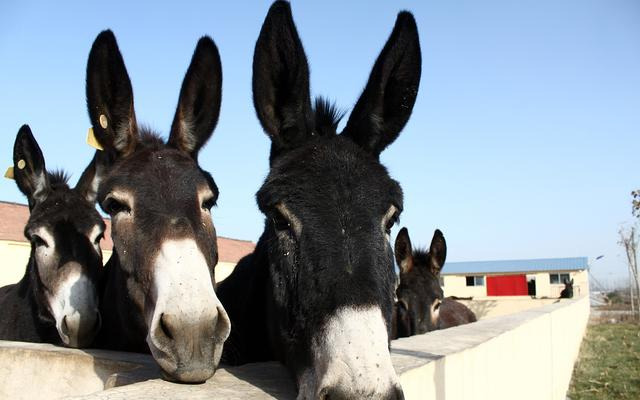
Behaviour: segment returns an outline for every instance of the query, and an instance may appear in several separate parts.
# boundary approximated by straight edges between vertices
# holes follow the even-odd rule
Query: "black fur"
[[[415,55],[406,58],[413,63],[405,68],[414,68],[408,90],[392,90],[387,98],[374,98],[366,88],[359,102],[358,112],[366,115],[370,101],[381,102],[389,114],[404,113],[404,121],[395,123],[392,134],[385,137],[386,144],[373,150],[349,133],[336,134],[336,127],[342,115],[325,100],[316,100],[314,111],[310,105],[308,66],[287,2],[277,1],[269,10],[256,45],[253,69],[253,96],[258,117],[271,141],[270,172],[256,196],[259,208],[266,215],[265,228],[253,254],[242,259],[232,274],[219,285],[218,294],[231,318],[233,329],[224,349],[223,360],[232,364],[278,359],[285,363],[296,378],[312,362],[311,342],[314,335],[320,335],[323,324],[338,309],[349,306],[378,306],[390,327],[394,288],[393,255],[386,234],[402,209],[402,190],[378,161],[378,153],[397,136],[410,114],[413,103],[396,99],[396,93],[414,92],[419,78],[419,43],[414,29],[414,45],[396,49],[392,57],[400,59],[405,48],[418,53],[417,65]],[[394,31],[414,28],[413,18],[401,13]],[[378,143],[383,132],[359,126],[358,138],[372,135]],[[387,64],[389,50],[384,50],[374,69]],[[374,71],[371,79],[379,80],[381,73]],[[393,32],[390,42],[397,40],[398,34]],[[384,79],[396,73],[388,70]],[[367,88],[381,83],[370,81]],[[395,109],[401,103],[408,108]]]
[[[564,280],[565,288],[561,291],[560,298],[573,298],[573,279],[569,280]]]
[[[105,226],[93,203],[88,202],[83,191],[79,188],[71,189],[67,184],[68,176],[62,171],[47,173],[42,153],[28,126],[24,125],[17,135],[14,150],[14,167],[16,183],[28,199],[30,207],[30,216],[23,233],[31,241],[31,252],[24,276],[18,283],[0,288],[0,340],[10,340],[62,344],[47,296],[51,295],[66,272],[65,264],[71,261],[81,265],[81,272],[97,285],[98,275],[102,265],[100,249],[89,241],[87,236],[96,224],[104,231]],[[54,247],[59,259],[56,265],[39,265],[35,253],[38,246]],[[38,229],[44,227],[53,234],[55,243],[45,243],[36,233]],[[93,336],[81,338],[82,345],[88,345],[94,337]],[[18,164],[21,160],[25,162],[24,168],[20,168]]]
[[[315,132],[322,136],[329,136],[336,135],[338,125],[346,113],[338,109],[336,105],[331,103],[330,101],[321,97],[317,97],[315,100],[314,114],[315,120],[314,127],[315,125]]]

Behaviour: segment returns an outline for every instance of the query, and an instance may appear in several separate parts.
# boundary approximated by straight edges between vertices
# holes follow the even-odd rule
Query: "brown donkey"
[[[110,162],[97,172],[99,182],[98,203],[112,217],[114,250],[104,273],[101,307],[104,323],[97,342],[103,348],[152,353],[167,379],[182,382],[203,382],[214,374],[219,362],[223,344],[230,332],[230,321],[215,293],[214,268],[218,259],[215,231],[210,211],[218,196],[218,190],[211,175],[199,168],[197,158],[198,152],[212,134],[218,119],[221,99],[222,71],[217,47],[210,38],[204,37],[199,41],[182,85],[177,108],[167,144],[150,131],[138,126],[134,111],[132,86],[114,36],[111,31],[104,31],[95,40],[88,59],[86,88],[88,110],[97,139],[109,156]]]
[[[407,228],[403,227],[397,236],[395,244],[395,257],[400,270],[400,281],[396,292],[398,300],[395,306],[395,333],[394,337],[404,337],[419,334],[438,329],[442,329],[477,321],[475,314],[464,305],[450,298],[444,298],[442,289],[440,285],[440,273],[446,259],[446,243],[441,230],[435,230],[429,251],[412,248]]]

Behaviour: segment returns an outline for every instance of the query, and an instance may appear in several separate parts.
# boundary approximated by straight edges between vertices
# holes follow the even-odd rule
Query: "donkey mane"
[[[68,181],[70,177],[70,175],[66,172],[65,171],[60,169],[60,170],[49,171],[47,172],[50,182],[51,185],[68,185]]]
[[[323,97],[320,96],[315,99],[314,111],[315,123],[315,131],[322,136],[333,136],[337,134],[337,127],[340,121],[345,116],[345,111],[338,108],[336,104]]]
[[[418,249],[413,249],[413,254],[414,262],[417,264],[425,265],[429,265],[429,250],[425,248],[416,248]]]
[[[165,141],[158,132],[150,127],[145,125],[141,125],[140,127],[138,144],[145,148],[156,150],[160,149],[165,147]]]

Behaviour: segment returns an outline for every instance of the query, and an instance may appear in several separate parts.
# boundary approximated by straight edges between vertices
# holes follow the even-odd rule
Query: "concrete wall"
[[[218,284],[232,273],[236,265],[235,263],[223,262],[218,262],[218,263],[215,268],[215,274],[216,284],[217,282]]]
[[[587,324],[589,313],[588,296],[573,300],[564,300],[542,307],[427,334],[398,340],[393,343],[393,361],[402,383],[407,399],[465,400],[480,399],[565,400],[574,365]]]
[[[560,293],[555,294],[555,289],[554,292],[555,295],[551,296],[552,290],[550,282],[549,273],[545,272],[543,273],[539,273],[531,274],[535,277],[536,285],[536,297],[551,297],[558,298]],[[561,286],[564,288],[564,285]]]
[[[444,295],[447,296],[472,297],[487,297],[486,284],[486,276],[485,278],[485,286],[466,286],[466,275],[443,275],[444,284],[443,287]]]
[[[477,298],[470,300],[458,300],[473,311],[479,320],[513,314],[523,311],[540,307],[557,302],[558,298],[536,299],[526,296],[487,296],[489,297]]]
[[[400,378],[407,400],[418,399],[452,400],[483,399],[564,400],[589,315],[589,297],[558,301],[549,305],[506,316],[488,319],[470,324],[393,341],[391,352],[392,362]],[[284,368],[278,363],[249,364],[241,367],[220,369],[209,381],[201,385],[178,385],[155,378],[159,373],[149,356],[92,350],[84,351],[59,348],[53,346],[0,341],[0,388],[4,388],[10,375],[13,392],[0,392],[1,398],[56,398],[41,385],[53,375],[63,382],[76,381],[75,387],[81,387],[86,380],[88,391],[76,398],[89,399],[155,399],[159,398],[184,399],[295,399],[294,385]],[[76,358],[83,368],[66,365],[55,357]],[[41,357],[50,357],[46,367],[34,369],[32,365],[42,365]]]
[[[0,287],[18,282],[23,277],[30,254],[30,247],[29,243],[12,241],[0,241]]]
[[[574,279],[574,296],[577,297],[589,295],[588,270],[582,270],[580,271],[552,271],[534,274],[536,282],[536,297],[541,298],[545,297],[552,298],[558,298],[561,292],[565,287],[564,283],[555,284],[551,284],[549,275],[553,273],[564,274],[568,273],[571,279]]]

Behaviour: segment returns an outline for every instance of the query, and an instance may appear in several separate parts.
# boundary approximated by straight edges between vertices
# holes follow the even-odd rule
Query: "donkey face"
[[[389,241],[389,231],[402,209],[402,191],[378,160],[379,153],[397,137],[409,117],[416,97],[420,74],[420,52],[415,21],[409,13],[400,13],[390,39],[376,62],[367,85],[342,134],[337,136],[338,113],[321,100],[316,102],[315,113],[311,106],[307,61],[293,21],[288,2],[275,2],[268,13],[255,48],[253,86],[255,107],[263,128],[272,140],[270,173],[257,195],[259,207],[267,217],[265,235],[269,248],[271,312],[268,318],[274,321],[271,334],[272,344],[296,377],[301,399],[322,398],[398,398],[403,395],[388,352],[388,330],[393,300],[393,258]]]
[[[145,337],[152,354],[169,379],[187,382],[201,382],[212,376],[218,364],[223,343],[229,334],[230,324],[226,313],[214,292],[214,267],[218,258],[215,232],[210,211],[218,196],[218,190],[211,176],[200,168],[197,162],[198,151],[211,135],[218,119],[221,96],[221,67],[217,48],[211,39],[204,37],[199,41],[182,87],[178,106],[167,145],[146,131],[140,137],[134,113],[131,84],[113,34],[107,30],[98,36],[90,53],[87,71],[87,95],[89,112],[98,141],[110,153],[113,162],[101,179],[98,195],[100,206],[112,216],[114,248],[127,291],[135,307],[133,326]]]
[[[396,305],[398,328],[398,337],[410,336],[423,333],[437,329],[439,317],[439,311],[443,298],[443,293],[439,281],[440,273],[446,258],[446,242],[440,230],[435,231],[429,251],[413,250],[407,228],[402,228],[396,239],[395,246],[395,255],[397,263],[400,268],[400,283],[396,291],[398,301]]]
[[[102,264],[100,241],[103,236],[105,225],[81,182],[76,189],[70,189],[66,183],[66,178],[63,173],[49,174],[46,170],[43,155],[28,126],[24,125],[17,135],[14,147],[14,172],[17,185],[28,198],[30,209],[30,217],[25,228],[25,236],[31,241],[31,258],[35,263],[35,272],[32,276],[37,301],[46,311],[44,317],[54,319],[56,328],[64,344],[71,347],[81,347],[90,345],[102,322],[98,310],[96,283]]]

